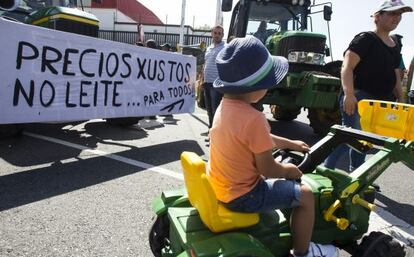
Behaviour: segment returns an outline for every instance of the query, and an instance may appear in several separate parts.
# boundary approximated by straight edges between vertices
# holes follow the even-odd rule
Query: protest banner
[[[195,103],[196,58],[189,56],[79,35],[13,22],[0,18],[0,124],[57,121],[87,120],[97,118],[134,117],[193,112]]]

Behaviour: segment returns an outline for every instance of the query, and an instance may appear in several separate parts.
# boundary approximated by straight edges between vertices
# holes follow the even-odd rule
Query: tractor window
[[[304,24],[301,19],[303,13],[306,13],[306,7],[275,3],[261,1],[259,2],[252,2],[250,7],[249,16],[248,14],[249,20],[247,26],[246,35],[253,35],[259,38],[264,43],[269,36],[279,31],[292,30],[299,30],[306,29],[306,21]]]

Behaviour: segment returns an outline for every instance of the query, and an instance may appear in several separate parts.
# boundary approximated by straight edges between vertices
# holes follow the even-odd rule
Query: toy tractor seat
[[[218,201],[206,174],[206,166],[204,161],[196,154],[192,152],[183,152],[181,155],[181,162],[183,169],[185,184],[188,193],[188,197],[192,206],[198,210],[201,219],[206,226],[213,232],[220,232],[247,227],[257,224],[259,221],[259,213],[240,213],[231,211],[225,207]]]
[[[358,109],[361,119],[360,119],[362,130],[374,133],[379,135],[396,138],[397,139],[404,139],[410,141],[414,141],[414,105],[392,102],[372,100],[361,100],[358,104]]]

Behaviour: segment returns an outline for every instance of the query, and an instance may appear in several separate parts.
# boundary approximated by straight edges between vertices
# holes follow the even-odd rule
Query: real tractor
[[[228,40],[234,37],[243,37],[247,35],[253,35],[262,40],[272,55],[284,56],[288,59],[290,67],[288,74],[278,87],[272,90],[261,100],[261,104],[269,104],[274,118],[278,120],[290,121],[296,118],[303,108],[307,108],[310,125],[317,134],[325,135],[333,124],[339,123],[340,119],[337,100],[341,86],[339,75],[341,61],[327,63],[325,57],[330,56],[330,48],[327,43],[330,38],[321,33],[313,32],[314,27],[318,22],[319,28],[326,20],[329,35],[329,21],[331,20],[332,8],[330,3],[318,4],[310,0],[248,0],[238,1],[233,8],[233,0],[222,0],[222,11],[232,11],[231,23],[228,32]],[[317,21],[318,13],[323,13],[323,20]]]

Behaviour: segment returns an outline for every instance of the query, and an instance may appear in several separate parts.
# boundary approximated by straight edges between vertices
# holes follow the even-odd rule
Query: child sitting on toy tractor
[[[293,208],[291,219],[291,226],[293,242],[293,256],[338,256],[338,249],[332,245],[321,245],[310,242],[313,229],[315,210],[314,195],[308,186],[295,181],[301,177],[302,173],[294,164],[275,161],[272,155],[272,149],[276,148],[293,150],[303,152],[309,151],[309,146],[304,142],[276,136],[270,133],[270,127],[263,113],[256,110],[250,105],[261,99],[266,93],[268,89],[280,83],[288,71],[288,63],[285,58],[272,56],[261,42],[256,37],[248,36],[244,38],[237,38],[230,42],[219,54],[216,59],[219,77],[212,85],[225,96],[217,110],[210,133],[210,159],[208,169],[209,180],[217,197],[229,210],[240,212],[267,212],[273,210],[287,208]]]

